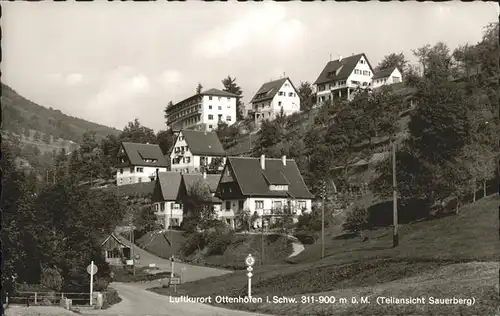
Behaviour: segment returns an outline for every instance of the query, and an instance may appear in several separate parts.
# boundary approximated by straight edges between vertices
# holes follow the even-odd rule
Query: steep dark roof
[[[314,84],[316,85],[332,81],[340,80],[344,80],[348,78],[351,73],[352,73],[361,57],[363,56],[367,62],[369,66],[373,69],[366,56],[363,52],[360,54],[354,55],[344,58],[340,61],[336,60],[328,62]],[[335,73],[339,70],[338,74]]]
[[[379,70],[375,72],[372,78],[372,80],[388,77],[392,74],[392,72],[398,67],[394,67],[390,68]]]
[[[122,142],[122,145],[125,151],[125,153],[131,165],[138,166],[164,167],[168,167],[169,163],[163,154],[159,145],[157,144],[147,144],[126,142]],[[145,159],[155,159],[157,162],[145,162]]]
[[[196,155],[217,156],[225,156],[226,154],[216,132],[210,132],[190,130],[181,130],[182,135],[185,137],[185,140],[192,154]]]
[[[252,103],[256,102],[260,102],[274,98],[274,97],[279,90],[283,85],[289,78],[287,77],[285,78],[284,78],[265,83],[262,85],[250,102]],[[290,82],[291,84],[291,79]],[[294,88],[296,91],[295,87]]]
[[[232,97],[242,97],[236,94],[212,88],[201,93],[201,95],[213,96]]]
[[[174,201],[178,199],[182,176],[180,172],[159,172],[157,181],[158,181],[159,186],[156,187],[155,190],[159,189],[161,194],[160,195],[164,201]]]
[[[255,143],[257,139],[257,136],[252,136],[251,133],[240,138],[237,143],[233,146],[225,150],[229,156],[239,156],[251,153],[253,150]]]
[[[283,165],[281,159],[265,158],[265,170],[262,170],[260,164],[260,158],[238,157],[229,157],[228,162],[241,189],[243,195],[248,196],[266,196],[273,197],[283,196],[281,197],[290,196],[293,198],[299,198],[312,199],[313,197],[305,183],[294,159],[286,159],[286,166]],[[288,191],[273,191],[269,190],[269,185],[265,178],[272,174],[274,176],[279,174],[278,179],[279,184],[288,184]],[[284,178],[288,183],[282,183]]]
[[[216,192],[217,188],[220,178],[220,174],[207,174],[205,180],[202,174],[183,174],[182,176],[186,191],[187,193],[196,183],[200,183],[208,186],[209,189],[212,194]],[[215,197],[211,197],[210,202],[217,203],[221,203],[221,200]]]
[[[127,248],[130,248],[121,241],[112,233],[109,235],[100,237],[98,240],[99,240],[100,246],[104,245],[110,238],[112,238],[118,243]]]
[[[145,182],[130,184],[123,185],[103,188],[96,188],[96,190],[101,190],[105,192],[109,192],[114,193],[118,196],[143,197],[150,197],[153,193],[155,184],[153,180],[149,182]]]

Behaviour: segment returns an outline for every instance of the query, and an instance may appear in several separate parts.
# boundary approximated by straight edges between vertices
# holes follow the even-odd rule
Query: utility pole
[[[132,257],[132,261],[133,275],[135,275],[135,262],[134,245],[133,233],[134,234],[132,223],[130,223],[130,240]]]
[[[326,192],[325,183],[323,179],[322,181],[322,185],[321,189],[322,193],[322,217],[321,221],[322,225],[321,230],[321,242],[322,246],[321,251],[321,258],[323,259],[325,255],[325,224],[324,226],[325,220],[324,216],[325,212],[325,196]]]
[[[263,265],[264,257],[264,215],[263,213],[261,220],[261,265]]]
[[[396,171],[396,144],[394,140],[393,139],[392,146],[392,154],[393,188],[393,248],[398,246],[398,221],[397,200],[397,192]]]

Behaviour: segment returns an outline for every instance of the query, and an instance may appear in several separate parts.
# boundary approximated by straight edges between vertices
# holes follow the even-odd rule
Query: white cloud
[[[79,73],[72,73],[66,77],[66,80],[67,84],[72,85],[76,85],[82,82],[83,80],[83,75]]]
[[[136,103],[139,97],[142,97],[150,92],[151,87],[149,78],[138,72],[133,68],[124,66],[117,68],[110,73],[104,81],[101,90],[88,102],[87,111],[92,115],[96,115],[101,117],[106,113],[108,118],[113,118],[124,114],[129,115],[123,111],[127,109],[140,112],[140,108]]]
[[[203,35],[200,39],[195,42],[194,53],[210,58],[222,57],[236,49],[246,46],[253,41],[263,38],[275,39],[279,40],[283,36],[288,40],[296,35],[293,34],[301,28],[301,23],[297,20],[287,20],[287,13],[286,9],[283,5],[272,2],[267,2],[264,4],[250,9],[248,13],[242,17],[237,16],[236,20],[229,24],[217,27],[208,33]],[[291,25],[292,29],[288,29]]]
[[[182,78],[182,74],[178,71],[174,70],[166,70],[157,78],[157,82],[163,87],[167,88],[180,82]]]

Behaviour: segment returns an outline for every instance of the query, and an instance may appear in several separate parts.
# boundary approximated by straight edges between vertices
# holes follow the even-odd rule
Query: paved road
[[[130,283],[112,283],[110,286],[117,289],[122,300],[121,302],[112,306],[108,309],[99,311],[83,311],[84,315],[115,316],[151,316],[155,315],[170,316],[269,316],[261,314],[226,309],[205,304],[197,303],[180,303],[170,302],[170,297],[157,294],[140,288]]]
[[[214,276],[218,276],[230,273],[233,271],[200,266],[196,266],[183,263],[175,262],[174,267],[174,272],[180,276],[182,272],[182,278],[183,282],[189,282],[205,278]],[[136,266],[142,267],[147,266],[150,264],[155,263],[160,270],[167,271],[171,271],[171,264],[170,260],[160,258],[134,245],[134,254],[139,254],[140,258],[139,262]],[[116,236],[125,244],[130,246],[130,242],[120,236]]]

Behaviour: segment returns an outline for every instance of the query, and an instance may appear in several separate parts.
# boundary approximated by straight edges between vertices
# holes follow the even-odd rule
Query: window
[[[230,201],[226,201],[225,204],[225,206],[226,210],[230,210],[231,208],[231,202]]]
[[[209,125],[209,129],[212,129],[213,126],[211,125]]]
[[[279,92],[279,96],[281,96],[285,95],[285,93],[281,91]]]
[[[209,105],[209,109],[211,110],[212,109],[212,105]]]
[[[361,64],[364,64],[365,62],[362,58],[360,61]]]
[[[212,100],[212,96],[209,96],[209,100]]]
[[[227,97],[227,101],[230,101],[230,97]]]
[[[283,86],[288,87],[289,87],[289,84],[287,83]]]
[[[221,97],[218,97],[219,102],[221,99]]]
[[[160,203],[160,210],[163,212],[165,209],[165,203]]]
[[[140,183],[142,182],[142,178],[140,176],[138,179],[139,184]]]
[[[141,172],[142,173],[143,172],[143,168],[142,167],[138,167],[137,170],[137,172]]]
[[[301,210],[306,208],[306,201],[298,201],[298,205],[297,205],[300,210],[301,208]]]
[[[231,121],[231,116],[227,116],[226,119],[227,121]]]
[[[213,120],[213,115],[209,114],[211,115],[208,115],[208,119],[210,120]]]
[[[222,110],[222,106],[218,106],[218,110]]]
[[[120,258],[120,256],[119,252],[111,250],[107,250],[106,253],[106,258],[110,259],[111,258]]]
[[[123,169],[121,167],[120,172],[120,174],[123,174]]]
[[[282,202],[280,201],[274,201],[273,204],[273,208],[276,209],[281,209],[282,207]]]
[[[136,169],[134,167],[130,167],[130,173],[134,173],[134,169]]]
[[[190,163],[190,157],[186,157],[186,163]]]
[[[282,102],[280,100],[278,103],[278,106],[281,106]]]
[[[244,207],[244,200],[239,200],[238,202],[238,206],[239,210],[242,210]]]
[[[129,177],[129,183],[132,183],[132,177]]]
[[[258,209],[263,209],[264,207],[264,201],[262,200],[256,200],[255,203],[255,208]]]
[[[289,92],[289,97],[293,97],[293,93],[291,92]]]

